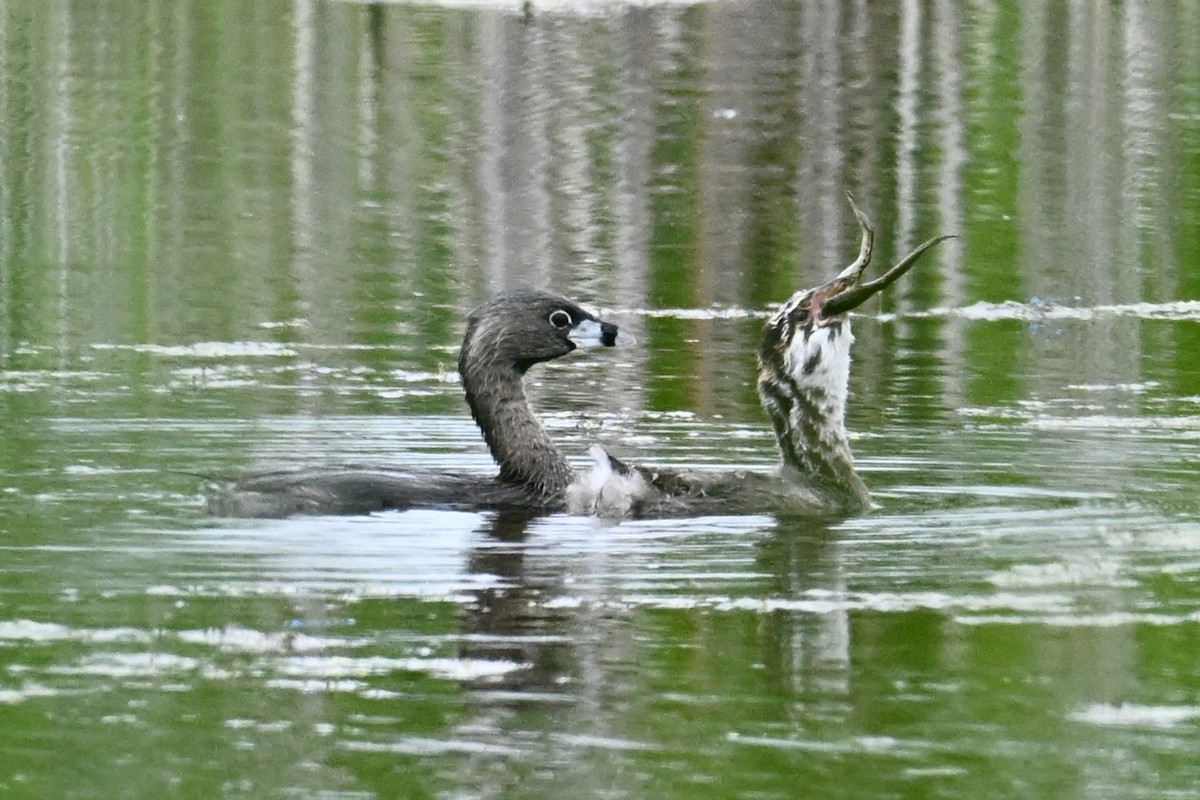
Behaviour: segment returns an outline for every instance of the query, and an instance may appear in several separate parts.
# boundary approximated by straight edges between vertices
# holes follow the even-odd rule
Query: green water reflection
[[[1200,427],[1200,13],[1192,5],[782,2],[454,8],[330,3],[0,3],[0,797],[1192,797],[1200,786],[1200,536],[1196,432]],[[833,274],[857,246],[843,188],[851,187],[876,220],[881,262],[944,230],[960,236],[857,319],[850,429],[878,511],[831,527],[771,516],[624,523],[429,512],[248,524],[205,517],[197,476],[342,459],[483,472],[491,468],[452,377],[464,313],[488,294],[520,283],[552,287],[597,305],[639,338],[634,353],[575,357],[533,374],[532,394],[565,450],[580,458],[595,440],[636,461],[769,469],[773,444],[754,395],[753,343],[770,304]]]

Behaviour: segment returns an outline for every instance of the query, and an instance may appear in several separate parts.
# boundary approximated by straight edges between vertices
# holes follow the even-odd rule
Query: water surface
[[[1191,798],[1200,787],[1200,478],[1200,50],[1200,13],[1146,2],[1048,9],[1037,3],[753,3],[475,7],[290,3],[149,6],[0,3],[0,795],[18,797],[967,797]],[[582,298],[638,337],[633,350],[581,353],[531,373],[532,396],[564,450],[580,460],[595,441],[632,460],[718,469],[772,467],[773,441],[754,394],[753,346],[771,304],[836,273],[858,246],[843,189],[849,186],[876,221],[881,262],[942,231],[959,234],[884,298],[857,313],[850,427],[859,463],[880,507],[837,525],[769,515],[633,522],[429,511],[252,522],[207,517],[198,476],[346,460],[487,472],[493,468],[461,401],[453,363],[465,313],[494,290],[532,283]]]

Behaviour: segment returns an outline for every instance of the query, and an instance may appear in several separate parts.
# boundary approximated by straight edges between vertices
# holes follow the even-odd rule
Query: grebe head
[[[630,337],[612,324],[600,320],[575,303],[558,295],[538,290],[524,289],[498,295],[472,311],[469,316],[458,368],[465,378],[468,372],[485,371],[497,368],[514,370],[522,375],[533,365],[561,357],[580,347],[602,346],[609,347],[624,343]]]
[[[814,288],[797,292],[771,317],[765,329],[759,352],[760,367],[768,369],[782,367],[787,373],[795,375],[797,370],[813,369],[824,345],[836,341],[839,334],[849,332],[846,314],[891,285],[910,270],[927,249],[952,236],[946,235],[935,237],[925,242],[881,276],[872,281],[860,283],[872,256],[874,233],[870,221],[847,191],[847,198],[861,229],[860,251],[857,259],[831,280]]]

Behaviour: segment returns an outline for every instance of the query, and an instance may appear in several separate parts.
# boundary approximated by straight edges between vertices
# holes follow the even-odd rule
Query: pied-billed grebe
[[[278,517],[296,514],[346,514],[419,507],[453,509],[523,508],[548,511],[563,509],[565,493],[575,473],[529,407],[522,380],[530,367],[565,355],[580,347],[613,347],[631,339],[614,325],[600,320],[567,298],[539,290],[521,290],[496,296],[469,314],[458,366],[469,407],[500,470],[496,476],[430,471],[411,471],[387,467],[329,466],[303,471],[285,471],[261,474],[231,483],[215,483],[209,487],[209,509],[217,515],[239,517]]]
[[[765,324],[757,355],[759,374],[757,385],[760,400],[772,422],[782,461],[775,473],[678,470],[627,465],[595,445],[590,450],[595,466],[568,489],[568,508],[573,512],[609,517],[755,513],[766,510],[837,516],[860,512],[870,506],[870,493],[855,469],[844,422],[850,370],[850,351],[853,338],[847,313],[895,282],[913,266],[924,251],[952,236],[940,236],[927,240],[875,281],[859,283],[872,257],[874,233],[869,220],[847,192],[847,197],[861,229],[859,257],[828,283],[795,293]]]
[[[868,219],[849,198],[863,236],[857,260],[829,282],[794,294],[766,323],[758,353],[760,398],[773,424],[783,463],[775,473],[682,471],[627,465],[597,446],[590,450],[596,466],[588,473],[576,474],[533,414],[523,391],[523,375],[535,364],[561,357],[581,346],[614,346],[628,336],[563,297],[531,289],[503,294],[479,307],[469,315],[458,366],[468,404],[500,471],[493,477],[457,473],[408,471],[389,468],[329,467],[309,471],[270,473],[214,487],[208,499],[211,511],[224,516],[285,516],[298,513],[339,514],[419,507],[469,510],[519,508],[543,512],[560,511],[609,517],[757,513],[767,510],[833,515],[859,512],[869,505],[870,495],[854,467],[844,423],[852,338],[847,313],[891,284],[910,269],[923,252],[948,236],[926,241],[877,280],[860,283],[872,253],[873,233]]]

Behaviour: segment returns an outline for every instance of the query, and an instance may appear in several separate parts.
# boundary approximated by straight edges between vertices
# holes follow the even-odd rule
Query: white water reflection
[[[1135,704],[1110,705],[1106,704],[1094,704],[1072,713],[1070,717],[1073,721],[1105,727],[1119,727],[1161,729],[1172,728],[1200,719],[1200,706],[1150,706]]]

